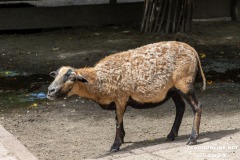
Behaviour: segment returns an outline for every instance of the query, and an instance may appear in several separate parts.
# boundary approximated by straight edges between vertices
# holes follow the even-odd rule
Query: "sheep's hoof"
[[[189,138],[188,143],[187,141],[187,145],[196,145],[197,144],[197,140],[195,139]]]
[[[121,149],[119,148],[112,148],[111,147],[110,152],[117,152]]]
[[[118,152],[120,149],[120,145],[122,144],[113,144],[110,150],[110,152]]]
[[[168,134],[166,141],[167,142],[174,141],[175,139],[175,135],[173,134]]]

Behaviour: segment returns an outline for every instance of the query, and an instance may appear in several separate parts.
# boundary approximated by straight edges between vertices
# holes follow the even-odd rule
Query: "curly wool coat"
[[[108,104],[114,101],[122,101],[124,104],[130,97],[136,101],[144,103],[153,103],[162,101],[166,96],[167,92],[172,88],[176,88],[185,94],[192,89],[196,74],[199,67],[203,80],[203,89],[205,89],[205,79],[197,52],[190,46],[184,43],[172,41],[167,42],[162,42],[146,45],[142,47],[108,56],[98,62],[95,67],[91,68],[78,69],[77,72],[90,81],[85,84],[86,88],[94,97],[85,96],[79,94],[80,96],[92,99],[102,104]]]

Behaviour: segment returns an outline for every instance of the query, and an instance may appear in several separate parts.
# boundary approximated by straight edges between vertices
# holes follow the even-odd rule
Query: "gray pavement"
[[[39,159],[35,157],[21,142],[10,133],[1,125],[0,126],[0,160],[35,160]]]

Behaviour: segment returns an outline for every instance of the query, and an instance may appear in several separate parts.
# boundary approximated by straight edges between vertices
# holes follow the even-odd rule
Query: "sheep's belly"
[[[134,99],[129,99],[128,103],[127,101],[127,106],[134,107],[132,108],[139,109],[146,109],[156,107],[164,103],[165,101],[165,100],[160,102],[154,103],[140,103],[136,101],[132,100]],[[99,104],[100,107],[105,110],[115,110],[116,108],[115,104],[113,101],[112,103],[107,105],[103,104]]]
[[[146,109],[156,107],[163,104],[164,103],[170,98],[171,98],[175,91],[174,87],[173,89],[170,89],[167,94],[166,97],[162,100],[158,102],[152,102],[154,103],[148,102],[142,102],[142,103],[135,100],[131,97],[129,97],[128,102],[127,100],[126,106],[128,106],[138,109]],[[110,104],[102,104],[98,103],[101,108],[105,110],[114,110],[116,109],[116,105],[115,102],[111,102]]]
[[[105,110],[115,110],[116,108],[116,106],[114,102],[109,103],[111,104],[102,104],[98,103],[101,108]]]
[[[164,103],[170,98],[171,98],[175,91],[175,89],[173,88],[169,90],[166,95],[165,98],[164,98],[159,101],[153,102],[145,102],[143,101],[139,102],[135,100],[131,97],[129,99],[127,103],[127,106],[130,106],[137,109],[144,109],[156,107]]]
[[[170,97],[166,97],[163,101],[154,103],[140,103],[134,100],[130,97],[130,98],[127,103],[127,106],[134,107],[132,108],[139,109],[146,109],[156,107],[166,102],[169,98]],[[115,104],[113,101],[112,103],[105,105],[107,104],[99,104],[100,107],[105,110],[115,110],[116,108]]]
[[[127,106],[130,106],[137,109],[146,109],[156,107],[164,103],[167,99],[166,100],[164,99],[163,101],[154,103],[140,103],[134,100],[130,97],[129,101],[127,102]]]

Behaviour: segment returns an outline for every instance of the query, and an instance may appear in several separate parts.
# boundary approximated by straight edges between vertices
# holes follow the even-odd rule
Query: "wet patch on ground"
[[[53,79],[48,75],[39,74],[37,75],[33,75],[25,73],[21,73],[14,71],[2,71],[4,70],[0,71],[0,101],[1,111],[6,110],[11,108],[22,107],[36,107],[40,106],[38,104],[42,101],[46,100],[46,93],[47,87]]]

